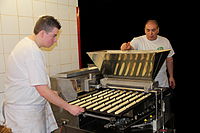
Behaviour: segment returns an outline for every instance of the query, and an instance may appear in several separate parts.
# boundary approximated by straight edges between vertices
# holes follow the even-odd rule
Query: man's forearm
[[[167,67],[168,73],[170,77],[173,77],[173,58],[171,57],[169,58],[168,58],[166,62],[167,64],[166,63]]]
[[[53,104],[57,105],[58,106],[67,110],[68,110],[68,106],[69,104],[56,94],[53,90],[49,89],[47,85],[37,85],[39,86],[35,86],[40,95],[42,96],[46,99]]]

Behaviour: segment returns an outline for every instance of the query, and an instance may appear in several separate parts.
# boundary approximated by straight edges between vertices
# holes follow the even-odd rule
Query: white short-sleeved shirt
[[[158,35],[156,40],[151,41],[146,38],[146,35],[142,35],[144,36],[141,36],[133,38],[133,39],[130,43],[132,47],[136,50],[158,50],[167,49],[171,49],[170,53],[169,53],[168,57],[172,57],[175,54],[173,49],[168,39],[164,37]],[[155,81],[158,81],[159,82],[159,86],[162,87],[169,87],[169,85],[167,75],[166,69],[167,69],[166,65],[166,61],[165,61],[157,75],[155,79]]]
[[[11,53],[8,58],[7,67],[6,77],[5,88],[5,99],[7,103],[18,104],[22,104],[24,105],[29,104],[33,105],[34,104],[45,104],[46,100],[41,96],[40,96],[38,92],[34,86],[37,85],[50,85],[49,77],[48,76],[46,71],[45,58],[42,51],[40,49],[35,42],[30,39],[26,37],[20,41],[15,47]]]

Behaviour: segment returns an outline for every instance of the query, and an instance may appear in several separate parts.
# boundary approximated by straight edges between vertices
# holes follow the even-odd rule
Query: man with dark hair
[[[155,20],[148,20],[145,24],[145,30],[144,28],[145,33],[146,34],[132,39],[131,42],[125,43],[122,44],[120,48],[122,50],[128,50],[132,49],[139,50],[158,50],[167,49],[171,49],[171,50],[166,60],[160,70],[155,79],[155,81],[158,81],[159,83],[159,87],[168,87],[175,88],[175,82],[173,72],[173,57],[171,57],[175,54],[173,49],[168,39],[164,37],[158,35],[159,31],[159,29],[158,22]],[[166,70],[168,71],[169,77],[168,79]]]
[[[8,58],[5,87],[5,94],[4,109],[6,125],[7,127],[11,128],[13,133],[50,133],[58,127],[55,120],[54,116],[49,103],[50,102],[64,109],[69,112],[73,115],[78,115],[84,111],[84,109],[78,106],[69,104],[64,100],[54,91],[50,89],[50,82],[49,77],[46,71],[45,57],[40,47],[51,47],[57,40],[57,36],[61,27],[60,23],[52,16],[43,16],[37,21],[34,30],[34,34],[24,38],[17,44],[10,54]]]
[[[53,29],[51,28],[57,27],[55,28],[60,29],[61,27],[60,23],[53,17],[51,16],[43,16],[39,18],[35,25],[34,30],[34,34],[36,35],[42,30],[46,30],[44,31],[49,32]]]

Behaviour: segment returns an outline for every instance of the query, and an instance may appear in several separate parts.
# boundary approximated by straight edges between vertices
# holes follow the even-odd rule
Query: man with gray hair
[[[159,31],[159,29],[158,22],[155,20],[148,20],[145,24],[145,30],[144,28],[145,33],[146,34],[132,39],[131,42],[123,43],[120,48],[122,50],[129,50],[133,49],[138,50],[158,50],[167,49],[171,49],[171,50],[166,60],[162,66],[155,79],[155,81],[158,81],[159,83],[159,87],[168,87],[175,88],[175,82],[173,72],[173,57],[171,57],[175,54],[173,49],[168,39],[164,37],[158,35]],[[166,70],[167,72],[168,70],[169,77],[170,78],[168,78]]]

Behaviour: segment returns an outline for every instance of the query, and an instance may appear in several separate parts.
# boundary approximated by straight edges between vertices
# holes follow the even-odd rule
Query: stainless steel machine
[[[57,74],[51,77],[50,76],[51,83],[51,87],[52,89],[57,91],[61,97],[67,101],[71,101],[76,99],[79,95],[83,95],[82,94],[93,90],[99,87],[100,82],[100,78],[102,78],[102,76],[99,71],[97,67],[93,66],[94,67],[84,68],[80,69],[66,72],[60,73]],[[67,122],[68,125],[79,128],[79,117],[75,116],[73,116],[66,111],[52,104],[51,104],[55,117],[59,125],[63,123]]]
[[[156,76],[164,62],[170,50],[139,51],[134,50],[130,51],[110,50],[104,50],[102,51],[88,52],[89,57],[93,60],[94,64],[96,65],[95,70],[97,69],[96,74],[89,72],[88,75],[84,82],[88,80],[95,81],[96,84],[89,83],[81,89],[85,89],[81,95],[77,95],[77,97],[69,100],[71,104],[78,105],[85,108],[85,112],[77,118],[78,124],[78,128],[93,132],[133,132],[137,130],[142,130],[146,129],[146,127],[150,128],[153,133],[164,127],[165,123],[170,119],[170,111],[166,110],[166,106],[168,106],[167,100],[170,96],[169,88],[162,88],[158,87],[159,83],[154,81]],[[98,78],[96,78],[98,74],[102,75]],[[94,77],[91,75],[95,75]]]

